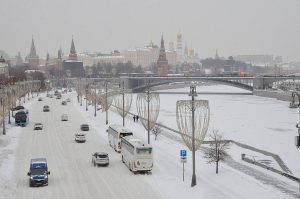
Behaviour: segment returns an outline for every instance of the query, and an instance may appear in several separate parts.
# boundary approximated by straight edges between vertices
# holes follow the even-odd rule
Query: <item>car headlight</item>
[[[31,179],[33,179],[32,175],[30,178]]]
[[[48,175],[45,175],[45,178],[48,178]]]

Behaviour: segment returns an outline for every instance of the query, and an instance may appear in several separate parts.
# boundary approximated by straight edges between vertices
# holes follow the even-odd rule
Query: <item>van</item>
[[[31,159],[30,164],[30,168],[28,173],[27,174],[29,177],[29,185],[30,187],[38,185],[48,185],[48,175],[50,175],[50,171],[48,171],[47,161],[46,158],[34,158],[36,159]]]

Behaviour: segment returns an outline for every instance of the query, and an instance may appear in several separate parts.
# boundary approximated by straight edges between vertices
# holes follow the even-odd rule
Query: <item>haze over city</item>
[[[31,37],[34,37],[37,53],[41,57],[45,57],[48,51],[51,55],[56,55],[60,45],[64,53],[68,54],[73,34],[76,45],[77,52],[93,51],[108,52],[115,50],[123,50],[143,46],[151,40],[158,45],[162,32],[167,44],[171,41],[176,42],[176,33],[180,30],[183,36],[183,44],[193,47],[200,58],[214,56],[217,48],[220,55],[225,57],[242,54],[271,54],[283,56],[284,61],[300,61],[300,17],[299,13],[300,1],[296,0],[283,1],[279,0],[230,0],[226,1],[218,0],[192,0],[182,1],[166,0],[162,1],[158,0],[145,1],[135,0],[92,0],[80,1],[54,0],[50,1],[42,0],[11,0],[7,1],[1,0],[0,5],[1,20],[0,49],[5,51],[11,56],[16,56],[19,50],[24,58],[30,52]]]

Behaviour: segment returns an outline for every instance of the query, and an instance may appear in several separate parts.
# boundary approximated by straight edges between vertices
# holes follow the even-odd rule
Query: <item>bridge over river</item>
[[[85,78],[70,78],[56,79],[52,79],[54,86],[76,85],[79,80],[84,82],[87,84],[92,84],[96,82],[104,82],[106,81],[114,83],[119,84],[123,82],[126,89],[131,89],[135,93],[142,92],[149,87],[152,87],[167,84],[181,82],[208,82],[227,85],[231,86],[236,87],[250,91],[257,89],[263,89],[268,88],[275,82],[279,82],[285,80],[300,80],[300,76],[268,76],[246,77],[232,77],[210,76],[151,76],[143,75],[135,76],[128,74],[128,76],[114,77]]]

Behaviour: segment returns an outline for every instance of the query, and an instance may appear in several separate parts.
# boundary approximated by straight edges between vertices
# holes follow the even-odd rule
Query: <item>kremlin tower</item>
[[[30,53],[26,58],[26,60],[31,67],[38,67],[39,65],[39,57],[36,53],[36,51],[33,36],[32,39]]]
[[[71,45],[69,57],[69,60],[78,60],[76,51],[74,43],[73,36],[72,38]]]
[[[67,77],[82,77],[86,74],[84,74],[83,62],[78,60],[78,59],[73,38],[72,36],[71,46],[69,55],[69,59],[62,62],[62,66],[63,74]],[[61,57],[61,49],[58,53],[58,59],[62,58]]]
[[[164,40],[162,35],[161,40],[161,44],[160,48],[158,62],[157,60],[158,74],[160,76],[167,76],[168,74],[168,60],[166,58],[166,54],[164,44]]]

